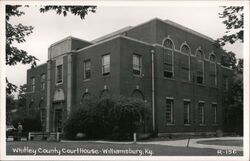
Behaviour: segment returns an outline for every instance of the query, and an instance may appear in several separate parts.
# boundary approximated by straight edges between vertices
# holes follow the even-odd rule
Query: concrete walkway
[[[190,139],[189,141],[189,145],[188,147],[197,148],[207,148],[219,150],[232,150],[243,151],[243,147],[237,146],[231,146],[215,145],[211,145],[196,143],[199,141],[219,140],[243,140],[243,138],[241,137],[217,137],[213,138],[204,138]],[[161,145],[179,147],[187,147],[187,142],[188,144],[188,139],[185,139],[181,140],[177,140],[169,141],[171,140],[165,141],[150,141],[144,142],[138,141],[137,144],[148,144]],[[126,144],[133,144],[133,142],[123,142],[109,141],[105,141],[99,140],[101,141],[76,141],[79,142],[90,142],[101,143]],[[73,142],[71,141],[63,140],[60,142]]]
[[[243,147],[237,146],[231,146],[215,145],[211,145],[196,143],[199,141],[219,140],[243,140],[243,138],[241,137],[217,137],[215,138],[206,138],[190,139],[189,142],[189,147],[198,148],[209,148],[219,150],[232,150],[243,151]],[[187,147],[188,139],[184,139],[184,140],[164,141],[160,141],[144,142],[138,142],[138,144],[152,144],[163,145],[170,146],[183,147]]]

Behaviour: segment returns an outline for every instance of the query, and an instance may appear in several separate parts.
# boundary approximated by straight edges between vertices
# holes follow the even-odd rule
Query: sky
[[[39,6],[30,6],[29,8],[25,7],[19,9],[25,12],[25,14],[19,17],[11,17],[10,24],[16,24],[21,23],[24,25],[29,25],[34,27],[33,33],[26,38],[26,42],[21,44],[15,44],[17,47],[26,51],[40,60],[36,63],[39,65],[47,62],[48,56],[48,47],[55,42],[60,40],[68,36],[71,36],[90,41],[99,37],[128,26],[134,26],[157,17],[164,20],[168,19],[215,39],[215,40],[225,34],[225,27],[222,21],[223,19],[219,18],[218,13],[222,11],[222,8],[218,6],[172,6],[97,6],[96,13],[89,13],[82,21],[80,17],[69,14],[65,18],[61,15],[57,15],[53,10],[46,13],[39,13]],[[23,65],[19,64],[11,67],[6,66],[6,74],[9,81],[19,86],[26,83],[26,77],[27,71],[30,67],[30,65]],[[232,45],[227,45],[223,48],[229,51],[236,53],[237,58],[243,58],[243,45],[240,43],[236,43]]]

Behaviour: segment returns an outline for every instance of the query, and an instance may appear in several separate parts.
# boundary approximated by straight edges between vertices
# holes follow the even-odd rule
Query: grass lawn
[[[216,145],[231,146],[238,146],[242,147],[243,145],[243,140],[219,140],[215,139],[215,140],[199,141],[196,143],[203,144],[212,145]]]
[[[213,149],[192,148],[178,147],[165,146],[161,145],[137,144],[125,144],[105,143],[83,142],[61,142],[32,141],[28,142],[7,142],[6,145],[7,155],[66,155],[107,155],[111,156],[115,155],[138,156],[142,155],[165,156],[221,156],[217,154],[217,150]],[[233,156],[238,155],[236,156],[241,156],[244,154],[241,152],[237,152],[237,154],[233,154]],[[16,152],[13,151],[16,150]]]

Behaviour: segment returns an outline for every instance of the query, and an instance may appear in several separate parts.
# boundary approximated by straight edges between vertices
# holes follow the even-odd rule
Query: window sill
[[[108,75],[101,75],[102,78],[110,78],[111,77],[110,74],[106,74]]]
[[[199,126],[203,126],[203,127],[207,125],[203,124],[199,124]]]
[[[164,77],[165,80],[170,80],[174,81],[176,79],[172,78]]]
[[[216,86],[210,86],[210,88],[218,89],[218,87]]]
[[[83,82],[87,82],[91,80],[92,79],[84,79]]]
[[[175,126],[175,124],[167,123],[166,126]]]
[[[137,75],[133,74],[134,77],[138,78],[142,78],[143,76],[141,75]]]
[[[64,83],[62,82],[58,83],[56,83],[56,85],[60,85]]]
[[[191,126],[191,124],[184,124],[184,126]]]
[[[182,83],[185,83],[192,84],[192,82],[188,80],[181,80]]]
[[[218,124],[217,123],[213,123],[212,126],[218,126]]]
[[[206,87],[207,86],[203,83],[196,83],[197,85],[202,87]]]

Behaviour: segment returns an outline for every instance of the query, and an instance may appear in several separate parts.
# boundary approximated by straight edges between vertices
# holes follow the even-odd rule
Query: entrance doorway
[[[55,132],[62,132],[62,109],[55,109]]]

